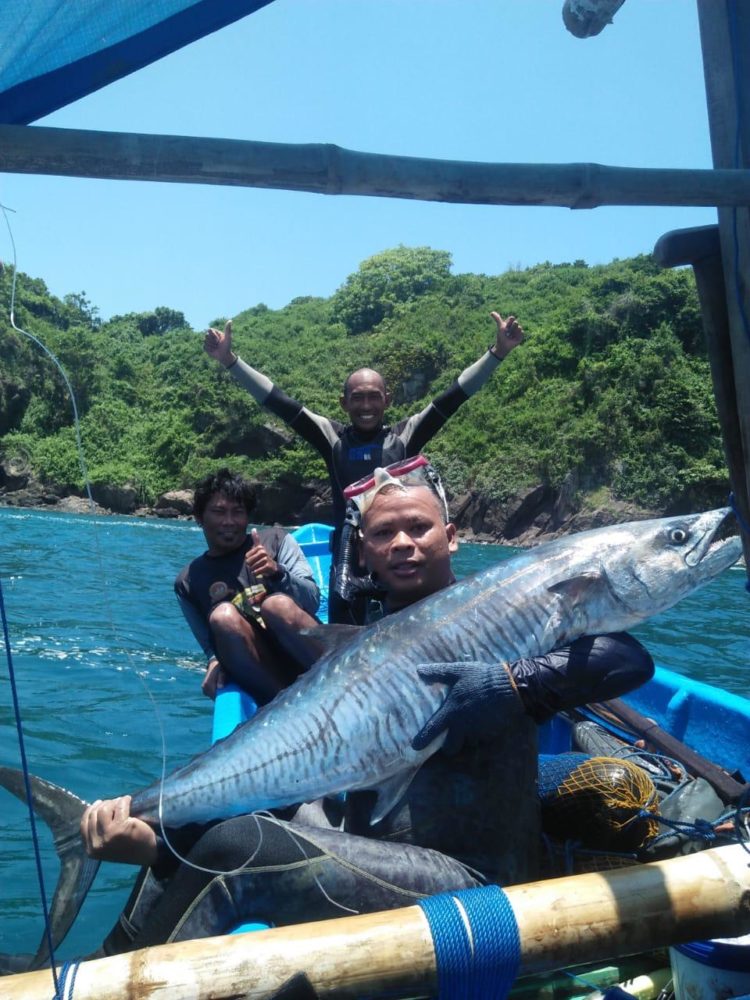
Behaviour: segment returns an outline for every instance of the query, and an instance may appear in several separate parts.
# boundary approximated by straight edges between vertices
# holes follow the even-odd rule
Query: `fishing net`
[[[658,833],[658,796],[653,781],[643,769],[628,760],[606,757],[592,757],[577,752],[539,757],[539,791],[544,833],[560,841],[574,841],[588,849],[604,852],[634,851],[643,846]]]

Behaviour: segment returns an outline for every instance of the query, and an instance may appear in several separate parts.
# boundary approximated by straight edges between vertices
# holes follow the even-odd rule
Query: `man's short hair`
[[[248,514],[254,509],[256,501],[256,490],[253,484],[238,473],[233,472],[227,468],[222,468],[199,481],[196,485],[194,496],[193,511],[195,517],[201,519],[211,497],[218,493],[231,500],[242,504]]]

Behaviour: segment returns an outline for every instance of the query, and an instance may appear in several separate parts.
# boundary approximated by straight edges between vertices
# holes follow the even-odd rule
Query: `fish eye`
[[[681,544],[688,540],[689,534],[684,528],[673,528],[670,533],[670,541],[676,544]]]

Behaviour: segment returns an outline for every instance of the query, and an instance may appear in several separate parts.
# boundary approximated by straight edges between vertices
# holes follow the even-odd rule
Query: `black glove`
[[[443,749],[448,753],[456,753],[467,735],[480,739],[492,736],[509,711],[522,711],[522,706],[505,665],[469,661],[425,665],[417,668],[420,677],[428,683],[435,682],[451,685],[445,701],[438,711],[431,717],[412,741],[412,748],[418,751],[424,749],[447,728],[448,733]]]
[[[635,639],[626,632],[579,638],[569,645],[542,656],[519,659],[508,666],[473,661],[434,664],[418,667],[419,676],[427,682],[438,682],[452,685],[445,702],[412,741],[413,750],[422,750],[445,729],[449,730],[444,749],[449,753],[457,751],[466,735],[482,738],[491,737],[511,708],[520,708],[537,723],[542,723],[558,712],[588,703],[619,697],[640,686],[653,676],[654,664],[649,652]]]

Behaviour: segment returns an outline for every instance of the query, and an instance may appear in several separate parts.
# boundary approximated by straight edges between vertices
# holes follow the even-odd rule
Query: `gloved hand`
[[[412,740],[412,748],[418,751],[424,749],[447,728],[448,734],[443,748],[448,754],[457,752],[467,735],[480,738],[491,736],[502,723],[504,715],[511,711],[520,712],[523,707],[515,691],[506,664],[467,661],[424,665],[417,668],[420,677],[427,683],[437,682],[451,686],[443,704]]]

